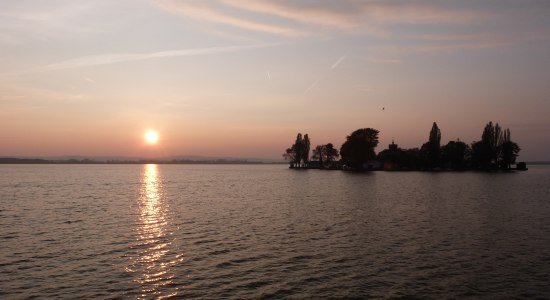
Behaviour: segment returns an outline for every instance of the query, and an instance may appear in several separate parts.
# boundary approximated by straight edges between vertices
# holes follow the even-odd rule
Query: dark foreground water
[[[285,166],[183,165],[0,165],[0,298],[160,298],[173,296],[213,298],[304,297],[367,297],[472,298],[550,297],[550,168],[533,166],[526,172],[485,174],[472,172],[456,173],[379,172],[364,174],[317,170],[303,171],[289,170]]]

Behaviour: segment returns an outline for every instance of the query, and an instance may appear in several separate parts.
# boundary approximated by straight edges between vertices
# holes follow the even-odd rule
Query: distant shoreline
[[[154,160],[156,159],[149,160],[145,159],[139,160],[109,160],[109,161],[89,159],[64,159],[56,160],[36,158],[22,158],[0,157],[0,164],[184,164],[207,165],[287,165],[288,163],[283,161],[281,162],[263,162],[259,161],[237,160],[218,159],[206,160]],[[526,164],[531,166],[536,165],[550,165],[550,161],[533,161],[531,162],[527,161]]]
[[[550,161],[537,161],[531,162],[527,161],[526,163],[529,165],[550,165]]]
[[[188,164],[231,165],[245,164],[250,165],[269,165],[288,164],[285,162],[263,162],[259,161],[237,160],[220,159],[204,160],[160,160],[150,159],[130,160],[111,160],[105,161],[89,159],[66,159],[54,160],[35,158],[16,158],[6,157],[4,158],[0,158],[0,164]]]

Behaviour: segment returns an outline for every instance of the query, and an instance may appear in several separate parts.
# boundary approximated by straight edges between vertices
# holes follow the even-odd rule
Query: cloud
[[[372,57],[368,59],[369,62],[377,64],[400,64],[402,61],[400,59],[390,58],[380,58]]]
[[[260,13],[273,15],[302,23],[332,26],[339,28],[350,28],[355,26],[354,22],[349,18],[349,14],[355,11],[349,10],[344,0],[342,1],[322,4],[322,2],[318,3],[312,3],[309,5],[300,4],[299,1],[288,2],[274,1],[258,1],[234,0],[222,0],[223,3],[241,9]]]
[[[31,5],[25,1],[15,1],[8,3],[2,3],[3,12],[0,12],[0,43],[11,44],[20,44],[29,42],[29,40],[43,40],[62,39],[70,36],[74,38],[80,38],[84,36],[94,35],[103,32],[101,24],[90,24],[85,22],[86,16],[102,7],[103,4],[79,1],[64,1],[60,0],[54,4],[47,2],[35,2]]]
[[[76,93],[59,90],[40,88],[15,86],[11,86],[8,88],[0,88],[0,99],[4,105],[11,107],[35,107],[48,104],[52,102],[68,103],[71,102],[81,102],[89,100],[91,96],[83,93]]]
[[[541,2],[526,0],[526,5],[518,5],[512,2],[504,2],[497,6],[482,2],[459,2],[428,0],[400,1],[384,0],[329,0],[307,1],[284,0],[150,0],[156,7],[189,20],[209,24],[218,31],[235,33],[235,29],[240,30],[239,34],[257,33],[288,38],[321,37],[341,37],[345,35],[355,37],[374,37],[379,44],[408,48],[414,48],[413,52],[446,52],[458,50],[470,50],[509,46],[527,41],[547,41],[549,36],[542,26],[547,18],[548,5]],[[387,61],[382,63],[397,63],[397,61]]]
[[[342,28],[351,28],[361,26],[370,21],[382,23],[469,23],[484,18],[484,14],[469,10],[448,9],[434,4],[413,2],[409,3],[400,3],[389,1],[359,1],[351,0],[329,1],[313,1],[309,2],[299,1],[283,1],[261,0],[254,1],[242,0],[220,0],[224,3],[240,9],[269,14],[304,23],[332,26]]]
[[[409,3],[398,3],[386,1],[379,1],[366,4],[360,7],[363,14],[375,20],[380,23],[387,24],[470,24],[474,22],[479,22],[490,18],[491,14],[485,12],[469,9],[456,9],[446,8],[440,5],[434,4],[413,2]]]
[[[248,30],[273,34],[292,37],[301,36],[304,34],[300,31],[289,27],[250,20],[229,14],[217,8],[209,2],[178,1],[172,0],[158,0],[153,2],[154,5],[170,13],[191,18],[199,21],[203,21],[227,25]]]
[[[445,8],[437,2],[417,3],[399,3],[391,1],[361,1],[351,0],[329,1],[320,1],[258,0],[254,1],[244,0],[205,0],[201,1],[151,0],[154,5],[170,13],[200,21],[230,26],[244,30],[259,32],[290,37],[313,36],[319,35],[321,29],[385,36],[390,33],[389,26],[396,24],[470,24],[487,18],[489,14],[473,10]]]
[[[208,55],[212,54],[233,52],[249,50],[278,45],[276,44],[256,44],[254,45],[242,45],[215,47],[203,48],[196,48],[164,51],[149,53],[137,53],[115,54],[90,55],[66,60],[14,74],[3,74],[4,76],[8,75],[19,75],[27,73],[45,72],[59,70],[93,66],[119,63],[144,60],[160,58],[164,58],[184,56]],[[90,82],[92,82],[85,78],[84,79]]]
[[[88,82],[94,84],[96,83],[96,81],[86,76],[84,76],[83,79]]]

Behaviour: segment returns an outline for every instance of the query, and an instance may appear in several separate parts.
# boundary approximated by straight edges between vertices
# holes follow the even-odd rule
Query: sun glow
[[[151,144],[155,144],[158,142],[159,138],[158,132],[157,131],[149,130],[145,133],[145,139],[146,143]]]

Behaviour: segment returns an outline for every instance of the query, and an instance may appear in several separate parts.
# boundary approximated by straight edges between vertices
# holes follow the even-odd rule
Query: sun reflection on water
[[[134,272],[139,275],[135,280],[140,286],[141,298],[164,298],[178,295],[178,288],[171,285],[175,275],[171,267],[181,261],[178,255],[170,255],[171,235],[168,229],[168,225],[167,216],[168,206],[163,195],[163,184],[157,165],[153,164],[146,164],[143,170],[140,196],[139,201],[139,221],[137,230],[138,236],[138,255],[130,271]]]

